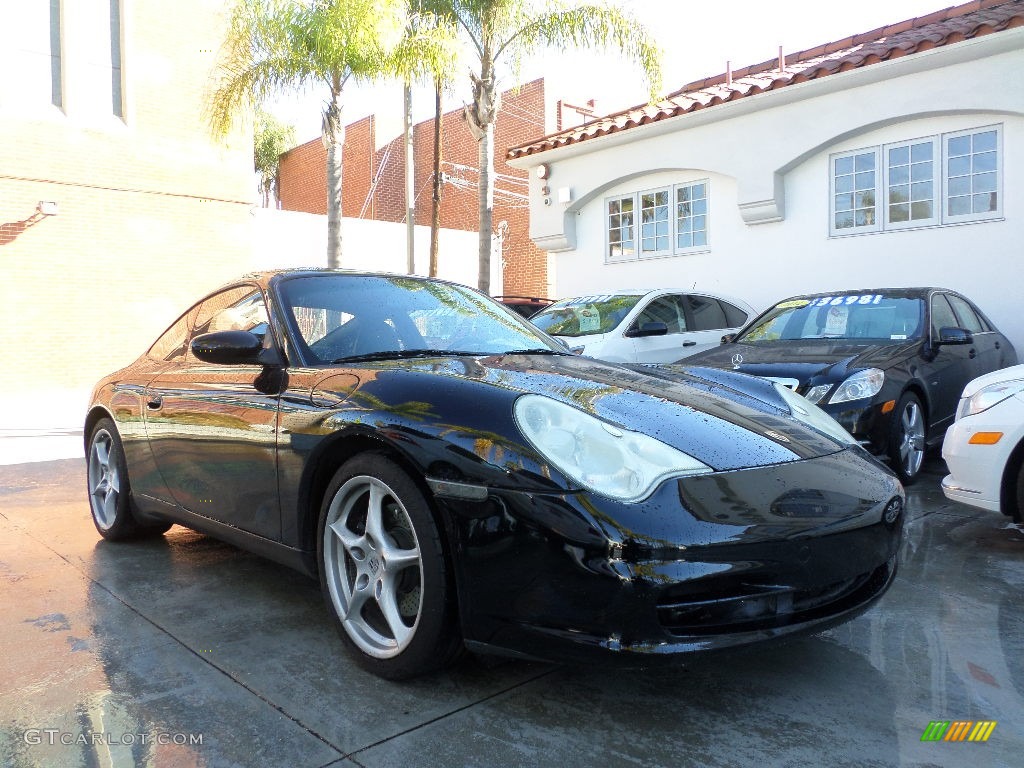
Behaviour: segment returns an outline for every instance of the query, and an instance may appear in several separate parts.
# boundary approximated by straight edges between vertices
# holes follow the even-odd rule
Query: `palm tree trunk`
[[[442,81],[438,78],[435,82],[435,107],[433,165],[433,186],[431,218],[429,276],[436,277],[438,270],[438,260],[440,217],[440,208],[442,189],[441,163],[442,157],[442,147],[441,143],[443,114],[442,109]]]
[[[490,293],[491,259],[493,244],[493,213],[494,181],[493,177],[494,167],[493,155],[494,137],[494,122],[488,122],[483,127],[483,135],[479,143],[479,266],[478,288],[485,293]]]
[[[415,274],[415,179],[414,146],[412,109],[412,92],[411,83],[407,81],[404,85],[403,94],[404,116],[405,163],[406,236],[407,240],[407,274]]]
[[[338,96],[340,88],[332,91],[331,101],[324,115],[323,128],[323,137],[327,152],[327,203],[328,221],[327,244],[327,267],[332,268],[341,267],[342,253],[342,186],[344,127]]]

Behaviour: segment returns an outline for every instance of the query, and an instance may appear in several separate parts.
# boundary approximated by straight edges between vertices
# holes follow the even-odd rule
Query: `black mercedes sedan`
[[[399,679],[443,667],[464,650],[557,660],[624,659],[637,663],[823,629],[859,614],[884,593],[895,576],[905,497],[898,479],[809,401],[774,383],[719,370],[668,377],[577,357],[511,311],[474,290],[434,279],[326,270],[263,272],[239,280],[205,297],[182,315],[134,363],[97,383],[85,422],[88,494],[95,527],[109,541],[163,534],[173,524],[183,524],[317,577],[329,611],[359,663],[381,676]]]
[[[901,289],[866,289],[797,296],[781,301],[749,323],[735,335],[724,337],[722,346],[679,360],[676,365],[717,367],[764,377],[786,385],[823,408],[875,456],[886,457],[905,485],[914,481],[921,469],[926,449],[940,445],[947,427],[952,424],[961,391],[971,379],[1018,362],[1013,345],[972,302],[956,292],[938,288],[909,288]]]

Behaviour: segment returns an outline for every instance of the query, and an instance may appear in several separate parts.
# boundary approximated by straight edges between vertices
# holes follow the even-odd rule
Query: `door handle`
[[[693,341],[684,341],[682,344],[683,347],[688,347],[695,346],[697,342]]]
[[[996,341],[994,345],[996,349],[1001,349],[1001,345],[999,341]]]
[[[973,359],[977,357],[977,353],[975,349],[974,350],[973,348],[969,350],[969,358]]]
[[[155,394],[151,394],[147,401],[147,407],[151,410],[157,410],[161,408],[163,403],[162,395]]]

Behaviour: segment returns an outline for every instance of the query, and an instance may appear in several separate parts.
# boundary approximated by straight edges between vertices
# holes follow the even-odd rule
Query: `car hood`
[[[515,442],[524,445],[513,415],[513,402],[524,393],[539,394],[559,400],[624,428],[648,434],[718,470],[730,470],[788,462],[836,453],[847,446],[790,417],[788,409],[769,383],[723,373],[717,377],[703,377],[697,372],[669,372],[622,366],[571,355],[511,355],[435,358],[381,362],[336,371],[314,387],[315,396],[323,400],[331,390],[340,399],[354,399],[374,405],[391,404],[389,410],[417,410],[448,430],[505,437],[518,436]],[[733,388],[729,375],[743,383]],[[420,430],[427,418],[420,418]]]
[[[1024,380],[1024,364],[1006,368],[989,373],[974,379],[967,384],[962,394],[962,398],[969,398],[985,387],[994,384],[998,384],[1013,381]]]
[[[810,340],[764,342],[753,344],[737,342],[723,344],[679,361],[678,366],[704,366],[727,369],[758,376],[797,380],[801,386],[840,382],[854,372],[869,368],[887,369],[910,356],[921,345],[920,341],[901,341],[894,343],[858,343],[845,339],[814,339]]]

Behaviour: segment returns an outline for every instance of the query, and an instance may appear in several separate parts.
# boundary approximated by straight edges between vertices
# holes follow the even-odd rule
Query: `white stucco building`
[[[790,294],[846,288],[939,285],[959,290],[976,301],[1024,355],[1024,312],[1020,310],[1024,265],[1024,0],[977,1],[687,85],[657,104],[627,110],[508,150],[510,164],[531,169],[531,238],[554,255],[556,292],[559,297],[631,287],[677,286],[739,296],[760,309]]]

